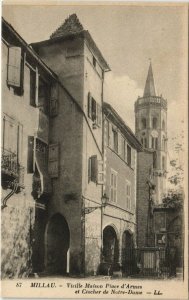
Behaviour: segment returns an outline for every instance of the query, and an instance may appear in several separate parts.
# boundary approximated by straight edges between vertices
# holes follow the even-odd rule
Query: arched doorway
[[[136,269],[136,260],[135,258],[133,236],[128,230],[124,231],[122,238],[122,270],[124,275],[127,276],[134,274],[134,273]]]
[[[68,226],[68,225],[64,217],[60,214],[55,214],[50,220],[48,224],[47,223],[46,236],[46,272],[49,274],[53,274],[64,275],[68,273],[69,273],[69,256],[70,234]]]
[[[110,263],[113,269],[113,270],[117,270],[119,267],[118,260],[119,262],[119,249],[117,236],[115,231],[113,227],[112,226],[108,226],[104,228],[103,233],[103,259],[105,263]]]

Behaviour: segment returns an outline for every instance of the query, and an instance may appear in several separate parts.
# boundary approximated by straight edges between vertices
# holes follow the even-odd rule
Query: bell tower
[[[153,74],[151,61],[150,63],[148,73],[145,86],[144,91],[143,97],[138,97],[135,103],[135,127],[136,135],[139,140],[142,144],[144,149],[154,152],[154,163],[151,171],[156,188],[156,204],[161,203],[163,194],[165,193],[166,185],[167,154],[167,101],[162,96],[158,96],[156,93]]]

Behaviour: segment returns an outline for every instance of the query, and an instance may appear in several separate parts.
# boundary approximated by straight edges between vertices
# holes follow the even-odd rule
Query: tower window
[[[166,150],[166,140],[164,135],[162,138],[162,150]]]
[[[141,142],[145,149],[146,147],[147,149],[147,139],[145,138],[141,138]]]
[[[165,121],[163,119],[162,124],[162,128],[165,132]]]
[[[163,155],[162,160],[162,169],[165,170],[165,157]]]
[[[153,129],[157,129],[157,118],[155,116],[152,121],[152,125]]]
[[[152,149],[157,149],[158,147],[158,138],[156,138],[152,137],[152,144],[151,145]]]
[[[141,122],[142,124],[142,129],[145,129],[146,127],[146,118],[142,118]]]

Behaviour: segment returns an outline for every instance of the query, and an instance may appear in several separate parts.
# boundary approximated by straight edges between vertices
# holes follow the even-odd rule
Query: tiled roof
[[[73,14],[69,16],[59,28],[55,30],[55,32],[51,34],[50,38],[52,39],[58,37],[70,34],[73,34],[78,33],[84,30],[84,29],[78,18],[76,14]]]

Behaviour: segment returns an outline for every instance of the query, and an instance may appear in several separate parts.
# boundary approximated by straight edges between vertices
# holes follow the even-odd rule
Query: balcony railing
[[[23,186],[24,182],[24,167],[19,164],[18,161],[17,154],[11,152],[4,149],[2,151],[1,161],[1,165],[2,179],[3,181],[3,177],[9,177],[9,181],[17,179],[16,180],[20,186]]]

